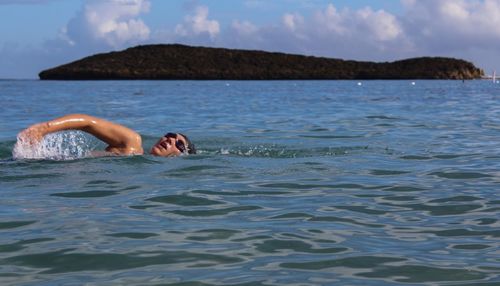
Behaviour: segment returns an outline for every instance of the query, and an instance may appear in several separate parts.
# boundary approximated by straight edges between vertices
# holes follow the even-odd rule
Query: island
[[[374,62],[347,60],[272,52],[220,48],[196,47],[177,44],[159,44],[155,45],[142,45],[121,51],[98,54],[40,72],[38,77],[42,80],[199,80],[331,80],[344,79],[348,80],[375,79],[471,79],[480,78],[484,75],[483,71],[467,61],[459,59],[440,57],[424,57],[408,59],[391,62]]]

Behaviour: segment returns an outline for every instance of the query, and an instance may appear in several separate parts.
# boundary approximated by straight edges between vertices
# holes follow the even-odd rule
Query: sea
[[[500,84],[482,80],[466,81],[442,80],[357,81],[68,81],[0,80],[0,285],[171,285],[194,286],[233,285],[500,285]],[[25,128],[69,113],[85,113],[125,125],[141,134],[146,152],[166,132],[181,132],[189,136],[198,149],[198,154],[167,158],[150,156],[94,156],[106,145],[82,131],[68,131],[48,135],[38,146],[20,147],[15,136]]]

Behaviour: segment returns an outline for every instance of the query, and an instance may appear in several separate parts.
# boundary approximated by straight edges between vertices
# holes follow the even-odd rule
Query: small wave
[[[307,148],[305,149],[293,149],[283,146],[272,145],[272,146],[259,145],[257,146],[238,146],[227,148],[229,149],[224,148],[216,150],[203,150],[199,153],[218,154],[242,157],[281,158],[300,158],[320,156],[340,156],[368,149],[367,146],[332,147]]]
[[[83,134],[85,133],[78,131],[68,131],[64,132],[59,132],[46,135],[40,143],[36,144],[32,144],[18,137],[16,142],[12,151],[12,156],[14,160],[31,159],[60,160],[71,160],[88,157],[91,155],[92,148],[90,143],[90,139]]]
[[[390,120],[398,120],[401,118],[394,117],[383,115],[373,115],[371,116],[366,116],[367,119],[373,119]]]
[[[483,173],[477,172],[457,171],[447,171],[443,172],[435,172],[428,174],[431,175],[437,176],[439,177],[449,179],[475,179],[488,178],[492,177],[491,175]]]

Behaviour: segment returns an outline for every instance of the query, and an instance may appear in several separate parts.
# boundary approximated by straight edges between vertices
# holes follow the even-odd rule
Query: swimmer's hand
[[[31,126],[27,128],[20,132],[17,136],[18,140],[26,144],[26,143],[30,145],[35,145],[39,144],[42,140],[47,131],[48,128],[47,123],[39,123]]]

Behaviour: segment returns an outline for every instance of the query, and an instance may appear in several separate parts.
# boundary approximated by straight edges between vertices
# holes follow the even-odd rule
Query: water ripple
[[[500,119],[498,87],[482,81],[419,81],[415,86],[403,81],[369,81],[360,86],[351,81],[276,81],[270,82],[168,81],[72,82],[0,81],[3,111],[0,115],[5,128],[0,128],[0,216],[0,285],[9,285],[276,285],[497,285],[500,278],[498,253],[500,200],[498,196]],[[145,149],[155,143],[162,126],[186,132],[197,146],[200,154],[161,159],[150,155],[118,157],[91,157],[74,160],[13,160],[12,154],[17,132],[33,123],[48,120],[47,115],[79,110],[140,130]],[[90,139],[87,150],[106,148]],[[75,98],[87,98],[75,105]]]
[[[457,215],[464,214],[483,208],[483,205],[473,204],[460,204],[450,205],[452,204],[444,205],[414,204],[396,204],[398,205],[390,204],[386,204],[384,205],[402,207],[417,211],[423,211],[427,212],[432,216],[440,216]]]
[[[147,199],[147,201],[158,202],[162,203],[178,205],[183,206],[203,206],[212,205],[223,204],[223,202],[216,201],[203,198],[190,196],[186,195],[169,195],[165,196],[159,196]]]
[[[431,175],[438,176],[438,177],[450,179],[463,179],[461,180],[470,179],[474,179],[487,178],[492,177],[491,175],[483,173],[477,172],[453,172],[449,171],[447,172],[433,172],[428,175]]]
[[[446,268],[417,265],[389,266],[376,267],[372,272],[358,274],[358,275],[369,278],[376,278],[397,277],[392,279],[397,282],[408,283],[436,282],[441,281],[468,281],[482,279],[486,277],[486,274],[475,270],[456,268]]]
[[[261,209],[261,207],[257,206],[239,206],[235,207],[231,207],[219,209],[203,210],[180,210],[168,211],[171,213],[183,216],[192,217],[201,217],[220,216],[224,216],[234,212],[250,211],[255,210]]]
[[[38,238],[36,239],[23,240],[13,243],[0,245],[0,253],[3,252],[15,252],[23,249],[27,247],[27,245],[42,242],[51,241],[55,239],[49,238]]]
[[[80,271],[110,271],[145,267],[153,265],[184,264],[188,266],[198,264],[202,262],[207,264],[206,268],[211,265],[226,264],[232,264],[244,261],[240,258],[232,257],[221,255],[198,253],[182,251],[143,252],[126,254],[108,253],[74,253],[72,249],[65,249],[57,251],[14,256],[4,259],[4,262],[11,263],[15,265],[45,269],[42,273],[52,274],[57,273],[64,273]]]
[[[313,247],[312,245],[302,241],[298,240],[288,240],[273,239],[269,240],[265,240],[255,245],[257,250],[266,253],[274,253],[281,252],[285,250],[289,250],[295,252],[301,253],[328,254],[332,254],[346,251],[348,249],[343,247],[317,248]]]
[[[112,196],[118,194],[118,192],[114,191],[107,191],[104,190],[100,191],[91,191],[75,192],[55,193],[51,194],[51,196],[69,198],[90,198],[103,197]]]
[[[38,222],[36,221],[8,221],[6,222],[0,222],[0,230],[6,229],[10,229],[15,228],[26,226]]]
[[[359,256],[355,257],[352,257],[336,259],[323,260],[308,262],[285,263],[279,265],[284,268],[288,268],[308,270],[318,270],[336,267],[343,267],[363,269],[366,268],[374,268],[386,263],[401,262],[407,260],[404,258],[389,257],[377,256]]]

